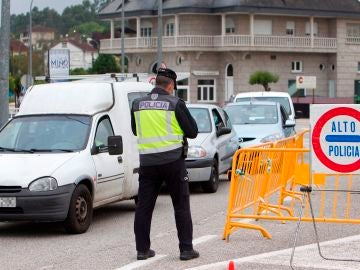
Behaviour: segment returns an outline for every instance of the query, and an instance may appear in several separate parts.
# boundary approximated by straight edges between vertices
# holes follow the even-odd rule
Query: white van
[[[260,92],[246,92],[237,94],[234,99],[234,102],[245,102],[258,100],[259,101],[271,101],[280,103],[283,107],[288,115],[289,120],[292,120],[295,125],[295,112],[292,100],[289,94],[285,92],[263,91]]]
[[[138,82],[71,82],[40,85],[32,87],[25,96],[18,114],[5,125],[0,131],[0,221],[28,220],[35,221],[63,221],[67,231],[71,233],[84,233],[88,228],[92,219],[93,208],[117,201],[136,198],[138,187],[138,175],[139,161],[136,138],[131,131],[131,117],[130,106],[135,98],[146,95],[152,88],[151,84]]]

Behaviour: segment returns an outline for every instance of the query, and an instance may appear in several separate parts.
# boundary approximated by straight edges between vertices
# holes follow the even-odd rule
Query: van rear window
[[[239,102],[258,101],[268,101],[277,102],[281,104],[284,108],[289,116],[290,114],[291,116],[291,110],[289,102],[289,99],[286,97],[268,97],[263,96],[259,97],[242,97],[236,98],[235,102]]]

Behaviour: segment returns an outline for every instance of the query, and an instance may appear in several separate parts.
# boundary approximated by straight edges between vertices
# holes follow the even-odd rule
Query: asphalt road
[[[266,239],[257,231],[241,229],[231,235],[229,242],[223,241],[222,236],[227,208],[229,189],[229,183],[224,176],[217,193],[213,194],[205,194],[197,187],[192,187],[191,204],[194,228],[194,238],[195,248],[200,251],[200,258],[185,262],[179,260],[177,236],[171,202],[170,198],[166,192],[161,193],[158,199],[153,217],[152,230],[152,248],[158,253],[153,259],[140,262],[136,261],[133,227],[134,210],[135,206],[132,201],[121,202],[104,207],[95,211],[93,223],[87,233],[80,235],[67,235],[60,224],[8,223],[0,223],[0,269],[85,269],[89,270],[96,269],[142,269],[226,269],[230,259],[235,262],[236,269],[259,269],[263,270],[278,269],[289,269],[290,254],[296,227],[296,222],[289,222],[285,224],[275,221],[256,221],[263,226],[273,235],[271,240]],[[323,250],[326,256],[356,258],[360,250],[360,225],[324,224],[318,224],[320,239],[323,243]],[[360,263],[325,261],[319,257],[316,249],[313,230],[312,223],[303,223],[297,249],[294,260],[295,269],[360,269]],[[297,123],[297,130],[308,126],[308,120],[299,119]]]

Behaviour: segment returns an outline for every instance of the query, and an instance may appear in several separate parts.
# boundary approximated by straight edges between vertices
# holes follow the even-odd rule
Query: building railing
[[[337,42],[336,38],[320,37],[313,37],[313,43],[311,37],[307,36],[303,37],[287,36],[267,36],[265,35],[261,36],[239,35],[213,36],[205,35],[185,35],[187,36],[169,37],[163,37],[163,48],[188,48],[192,47],[209,48],[244,47],[252,46],[257,47],[288,48],[303,48],[308,49],[312,48],[319,49],[337,49]],[[157,45],[157,37],[142,37],[138,38],[125,38],[125,49],[156,49]],[[121,39],[103,39],[100,46],[101,50],[120,49],[121,47]]]
[[[357,45],[355,44],[360,44],[360,35],[359,37],[349,36],[347,37],[346,38],[346,43],[351,45],[352,44]]]

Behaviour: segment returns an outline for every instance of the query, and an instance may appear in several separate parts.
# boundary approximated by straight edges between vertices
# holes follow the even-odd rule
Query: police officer
[[[137,259],[142,260],[155,256],[155,252],[150,247],[150,232],[152,216],[155,204],[161,185],[165,180],[172,200],[179,240],[180,260],[189,260],[199,257],[199,253],[193,249],[192,241],[193,231],[189,198],[189,187],[187,174],[185,166],[185,159],[187,148],[186,138],[195,138],[198,133],[197,125],[185,105],[184,101],[172,95],[176,85],[176,73],[170,69],[161,68],[157,71],[156,86],[148,96],[134,100],[132,111],[132,131],[138,138],[138,146],[140,159],[138,202],[135,215],[134,228],[136,241]]]

